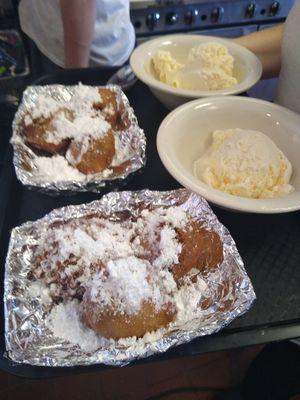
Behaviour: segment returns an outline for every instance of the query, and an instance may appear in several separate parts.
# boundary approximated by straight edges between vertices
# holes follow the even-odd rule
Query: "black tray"
[[[214,210],[221,222],[227,226],[236,242],[257,295],[257,300],[249,312],[237,319],[220,333],[197,339],[188,344],[176,347],[161,355],[138,361],[140,363],[208,352],[292,338],[300,337],[300,246],[300,212],[277,215],[259,215],[234,213],[214,207]],[[29,190],[16,180],[12,163],[12,148],[8,152],[2,174],[0,197],[0,223],[1,245],[0,253],[1,271],[1,282],[3,282],[4,266],[10,230],[25,221],[38,219],[55,208],[70,204],[78,204],[100,198],[98,194],[80,194],[67,197],[50,197],[33,190]],[[145,85],[138,82],[127,93],[130,102],[135,110],[140,125],[145,131],[147,139],[147,164],[142,173],[138,174],[125,186],[125,190],[135,190],[147,188],[155,190],[165,190],[178,188],[179,184],[170,176],[160,161],[156,148],[156,133],[159,125],[168,112],[153,96]],[[2,317],[0,347],[0,369],[17,375],[35,378],[56,376],[109,368],[99,365],[88,367],[60,368],[38,367],[13,363],[3,355],[5,350],[4,337],[3,306],[1,302],[1,313]],[[40,79],[39,84],[61,83],[66,84],[74,84],[80,81],[87,84],[104,84],[114,70],[89,69],[84,71],[64,71]],[[3,296],[3,284],[0,289]]]

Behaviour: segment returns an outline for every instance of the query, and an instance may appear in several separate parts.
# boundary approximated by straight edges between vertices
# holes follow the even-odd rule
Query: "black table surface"
[[[300,337],[300,212],[274,215],[259,215],[233,212],[212,206],[220,221],[230,230],[245,264],[245,268],[252,281],[257,298],[251,310],[234,321],[221,332],[210,336],[198,338],[187,344],[174,348],[163,354],[139,361],[137,363],[164,360],[176,357],[191,355],[220,350]],[[4,266],[10,232],[12,228],[26,221],[38,219],[55,208],[70,204],[79,204],[100,198],[102,194],[78,194],[70,196],[51,197],[23,186],[16,179],[12,163],[12,149],[9,147],[1,176],[0,207],[0,230],[1,238],[0,261],[1,282],[3,282]],[[134,176],[121,190],[136,190],[148,188],[154,190],[168,190],[181,187],[165,169],[160,160],[156,148],[156,135],[159,125],[168,112],[158,101],[144,84],[138,82],[126,93],[137,116],[140,126],[144,129],[147,139],[147,163],[142,172]],[[109,368],[101,365],[86,367],[61,368],[39,367],[14,363],[5,356],[3,305],[1,302],[0,368],[13,374],[33,378],[50,377]],[[59,83],[66,84],[75,84],[79,82],[90,84],[103,84],[114,70],[89,69],[81,71],[62,71],[57,74],[40,79],[38,83],[43,84]],[[3,297],[3,283],[0,288]]]

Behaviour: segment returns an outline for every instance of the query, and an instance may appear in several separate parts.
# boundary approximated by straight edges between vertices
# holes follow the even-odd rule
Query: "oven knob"
[[[211,12],[210,17],[212,23],[216,23],[221,20],[222,16],[222,15],[224,11],[223,7],[214,7]]]
[[[256,5],[254,3],[250,3],[247,7],[245,13],[245,17],[248,18],[253,18],[255,16],[256,10]]]
[[[177,23],[179,18],[179,17],[177,13],[171,12],[166,15],[166,23],[169,25],[173,25]]]
[[[279,11],[280,7],[280,3],[278,1],[274,1],[270,6],[269,11],[269,16],[273,17],[277,15]]]
[[[146,18],[146,26],[151,30],[153,30],[157,24],[160,18],[160,14],[157,12],[149,14],[148,14]]]
[[[187,11],[184,17],[186,25],[191,25],[195,23],[198,16],[198,10],[196,9],[192,10]]]

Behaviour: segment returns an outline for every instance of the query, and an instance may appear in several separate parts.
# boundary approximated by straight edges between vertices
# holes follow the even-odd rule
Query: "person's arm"
[[[60,4],[64,31],[64,40],[65,68],[81,68],[88,67],[89,62],[90,48],[96,15],[96,0],[60,0]]]
[[[279,74],[281,65],[281,46],[283,29],[283,25],[279,25],[274,27],[273,27],[256,32],[234,39],[233,41],[247,48],[257,55],[262,62],[263,70],[263,78],[269,78],[277,76]]]

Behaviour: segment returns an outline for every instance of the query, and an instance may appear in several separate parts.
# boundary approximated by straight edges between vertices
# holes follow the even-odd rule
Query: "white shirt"
[[[135,41],[135,36],[134,29],[130,21],[129,6],[129,0],[96,0],[97,6],[96,18],[90,53],[90,65],[93,66],[97,65],[106,66],[122,65],[129,57],[133,49]],[[41,52],[57,65],[64,66],[64,56],[63,27],[61,14],[59,0],[21,0],[19,7],[19,13],[22,30],[34,41]]]
[[[300,114],[300,0],[297,0],[286,21],[283,33],[282,48],[282,62],[276,98],[276,102]]]

